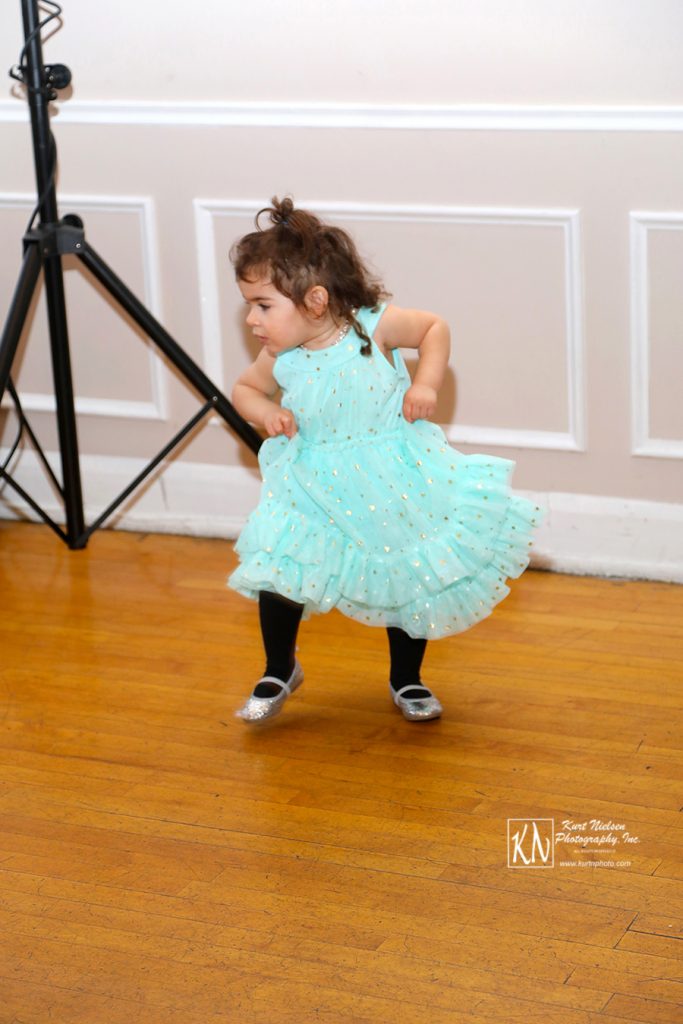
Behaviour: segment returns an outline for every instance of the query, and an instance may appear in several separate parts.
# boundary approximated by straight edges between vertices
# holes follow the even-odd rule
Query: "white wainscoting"
[[[650,381],[649,286],[648,234],[652,229],[683,232],[683,213],[671,213],[631,211],[630,218],[631,272],[631,425],[632,454],[645,456],[683,459],[683,439],[658,438],[650,436]]]
[[[647,579],[683,583],[683,505],[564,493],[545,494],[514,489],[515,493],[529,498],[544,509],[546,519],[537,532],[531,556],[531,567],[575,574]],[[261,486],[259,472],[242,467],[178,462],[158,467],[142,491],[136,492],[108,524],[111,528],[235,539],[258,499]],[[94,456],[84,456],[81,462],[87,521],[91,522],[145,465],[144,460]],[[56,521],[61,520],[61,507],[35,454],[25,450],[16,468],[16,479]],[[0,484],[0,518],[36,521],[36,516],[15,496],[8,485]],[[59,455],[53,452],[47,455],[59,478]]]
[[[117,195],[97,195],[63,194],[59,196],[60,216],[67,212],[83,213],[87,239],[87,213],[92,212],[111,214],[131,213],[138,217],[141,261],[143,269],[143,289],[140,298],[158,320],[163,320],[161,297],[159,256],[154,205],[152,198]],[[150,401],[143,401],[74,395],[75,413],[100,417],[164,421],[168,418],[167,372],[161,359],[150,345],[148,359]],[[19,395],[25,412],[54,412],[56,408],[54,394],[20,390]],[[33,195],[0,193],[0,216],[3,209],[25,209],[28,220],[36,201]],[[11,400],[5,394],[2,408],[12,408]],[[107,253],[99,252],[100,256],[107,261]],[[88,278],[89,271],[83,271]]]

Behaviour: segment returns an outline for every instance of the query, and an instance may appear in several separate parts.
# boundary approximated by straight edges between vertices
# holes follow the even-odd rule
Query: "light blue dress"
[[[296,347],[277,356],[273,373],[283,392],[282,405],[293,412],[299,429],[292,439],[279,436],[265,440],[258,453],[263,482],[259,504],[250,516],[235,546],[241,563],[228,579],[228,586],[255,600],[260,590],[275,592],[304,605],[303,617],[336,609],[366,625],[400,627],[413,637],[433,639],[462,632],[483,619],[510,592],[504,579],[519,577],[528,565],[532,533],[543,517],[539,507],[510,491],[509,482],[516,463],[511,460],[483,454],[465,455],[450,446],[441,428],[423,419],[409,424],[402,416],[403,398],[411,380],[399,350],[393,350],[393,367],[373,340],[371,357],[360,355],[361,339],[353,329],[340,343],[315,352]],[[385,306],[361,310],[356,316],[371,338]]]

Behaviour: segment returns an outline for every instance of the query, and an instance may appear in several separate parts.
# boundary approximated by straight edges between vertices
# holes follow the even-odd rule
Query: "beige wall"
[[[680,60],[683,7],[678,0],[489,0],[258,0],[252,4],[227,0],[202,0],[193,4],[183,0],[119,0],[115,3],[64,0],[64,27],[51,45],[50,58],[68,63],[75,72],[74,95],[83,100],[192,100],[331,101],[368,103],[623,104],[677,104],[683,100]],[[17,59],[20,30],[20,0],[5,0],[1,17],[4,64]]]
[[[59,145],[61,209],[82,212],[90,241],[156,312],[185,348],[226,391],[253,354],[242,327],[226,251],[273,192],[286,193],[350,228],[400,304],[434,308],[449,318],[454,336],[451,371],[438,414],[453,444],[465,452],[483,450],[517,460],[515,487],[543,501],[550,515],[536,549],[543,565],[683,578],[683,369],[681,275],[683,260],[683,72],[679,63],[683,5],[673,0],[422,2],[268,2],[243,6],[221,1],[102,5],[69,0],[63,30],[46,45],[46,58],[71,64],[75,86],[52,121]],[[89,456],[86,490],[94,509],[115,491],[115,479],[157,449],[196,407],[195,400],[74,268],[67,278],[82,452]],[[129,524],[146,522],[153,528],[233,533],[259,490],[252,457],[219,426],[206,427],[158,483],[130,507]],[[0,310],[7,306],[18,264],[21,234],[33,200],[32,158],[24,108],[7,90],[0,113]],[[29,342],[24,346],[17,378],[48,449],[56,448],[44,314],[39,301]],[[21,46],[18,0],[0,14],[0,50],[8,67]],[[17,469],[33,478],[28,454]]]

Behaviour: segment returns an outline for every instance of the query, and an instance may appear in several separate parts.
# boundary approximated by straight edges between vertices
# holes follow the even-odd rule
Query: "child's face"
[[[319,338],[322,326],[326,327],[327,316],[323,324],[319,318],[314,318],[296,306],[293,301],[284,295],[264,276],[238,282],[240,290],[249,308],[246,322],[259,342],[273,356]]]

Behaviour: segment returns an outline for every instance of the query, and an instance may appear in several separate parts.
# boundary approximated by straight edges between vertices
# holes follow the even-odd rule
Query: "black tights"
[[[295,662],[296,639],[304,606],[276,594],[262,590],[259,594],[259,616],[266,657],[266,666],[264,674],[285,681],[291,676]],[[411,637],[399,627],[387,627],[391,662],[390,679],[392,686],[396,691],[412,683],[420,686],[420,670],[426,647],[426,639]],[[259,684],[254,691],[256,696],[272,696],[270,684]],[[424,695],[418,689],[414,694],[409,690],[403,695],[407,697]]]
[[[266,666],[264,674],[285,681],[289,678],[294,668],[295,660],[296,639],[304,605],[296,603],[277,594],[265,591],[259,591],[259,609],[260,623],[266,657]]]

